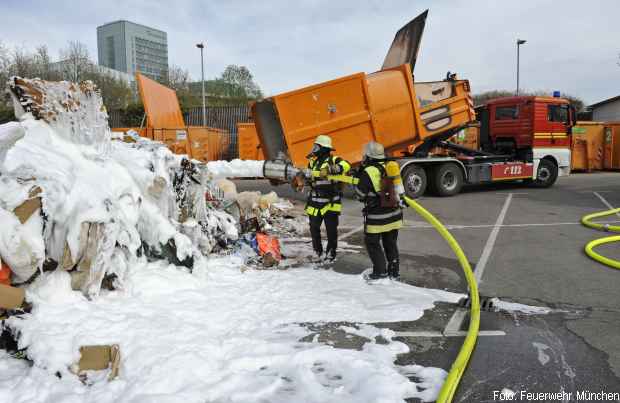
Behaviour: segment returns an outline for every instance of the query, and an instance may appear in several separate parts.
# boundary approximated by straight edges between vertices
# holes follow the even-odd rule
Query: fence
[[[206,108],[206,126],[218,129],[228,133],[228,135],[220,134],[215,137],[223,142],[221,146],[215,147],[212,140],[208,140],[212,145],[211,149],[225,150],[217,153],[219,158],[230,159],[239,158],[238,142],[237,123],[248,122],[250,112],[247,105],[235,105],[233,106],[215,106]],[[184,119],[187,126],[194,127],[203,126],[203,112],[202,107],[195,107],[184,111]],[[109,111],[109,118],[110,127],[117,128],[130,126],[131,124],[124,121],[124,115],[122,111]]]

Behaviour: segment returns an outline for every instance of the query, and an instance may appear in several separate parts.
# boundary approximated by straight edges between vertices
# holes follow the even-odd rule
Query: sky
[[[0,40],[5,46],[32,49],[41,44],[47,45],[53,58],[71,39],[86,43],[93,59],[97,58],[96,27],[122,18],[166,31],[168,35],[169,63],[187,69],[193,79],[200,79],[200,54],[195,44],[202,41],[206,43],[205,78],[216,78],[228,64],[246,65],[265,94],[271,95],[350,74],[378,70],[397,30],[427,8],[429,13],[414,74],[416,82],[442,80],[447,71],[457,72],[459,78],[468,79],[474,93],[496,89],[514,90],[516,86],[516,38],[526,39],[527,43],[521,46],[520,69],[521,89],[554,91],[575,95],[589,104],[620,94],[620,25],[617,17],[620,13],[620,0],[524,0],[516,1],[494,0],[313,0],[200,1],[196,0],[107,0],[103,1],[33,0],[0,0]]]

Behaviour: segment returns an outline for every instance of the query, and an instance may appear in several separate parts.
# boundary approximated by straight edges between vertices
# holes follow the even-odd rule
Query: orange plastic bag
[[[259,255],[263,256],[269,253],[279,262],[282,259],[279,240],[276,238],[263,233],[256,232],[256,238]]]
[[[7,265],[3,262],[0,259],[0,284],[9,285],[11,284],[11,271],[8,265]]]

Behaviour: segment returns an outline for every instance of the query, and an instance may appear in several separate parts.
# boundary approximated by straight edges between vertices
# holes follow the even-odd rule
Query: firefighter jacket
[[[365,232],[370,234],[387,232],[392,230],[401,228],[403,225],[403,215],[402,210],[399,206],[393,207],[382,207],[380,203],[379,191],[381,190],[381,180],[384,175],[391,179],[395,183],[395,188],[402,187],[402,182],[399,174],[388,176],[387,171],[394,172],[394,168],[386,170],[386,164],[396,164],[396,162],[391,161],[387,163],[381,162],[376,162],[363,166],[358,173],[359,182],[355,187],[355,193],[358,199],[364,203],[364,226]]]
[[[345,160],[340,157],[329,155],[317,158],[312,158],[309,160],[308,167],[311,171],[310,191],[307,202],[305,211],[308,215],[313,216],[324,215],[329,211],[340,213],[342,207],[341,203],[342,193],[340,182],[331,181],[326,178],[321,178],[321,171],[331,174],[346,174],[350,169],[350,164]]]

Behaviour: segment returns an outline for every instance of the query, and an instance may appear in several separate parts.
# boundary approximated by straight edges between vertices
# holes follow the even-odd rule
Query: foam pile
[[[68,271],[75,277],[83,278],[77,286],[86,294],[92,296],[98,294],[103,278],[112,275],[120,288],[128,268],[137,263],[145,251],[189,267],[205,264],[204,255],[223,242],[236,239],[237,235],[234,219],[225,212],[211,209],[206,205],[204,195],[212,185],[208,171],[171,152],[161,144],[138,138],[129,143],[111,140],[106,114],[101,98],[92,84],[55,83],[14,78],[10,82],[19,121],[0,126],[0,217],[6,225],[0,235],[0,254],[13,270],[19,282],[26,281],[47,263]],[[39,190],[41,208],[20,225],[14,209],[28,200],[33,189]]]

